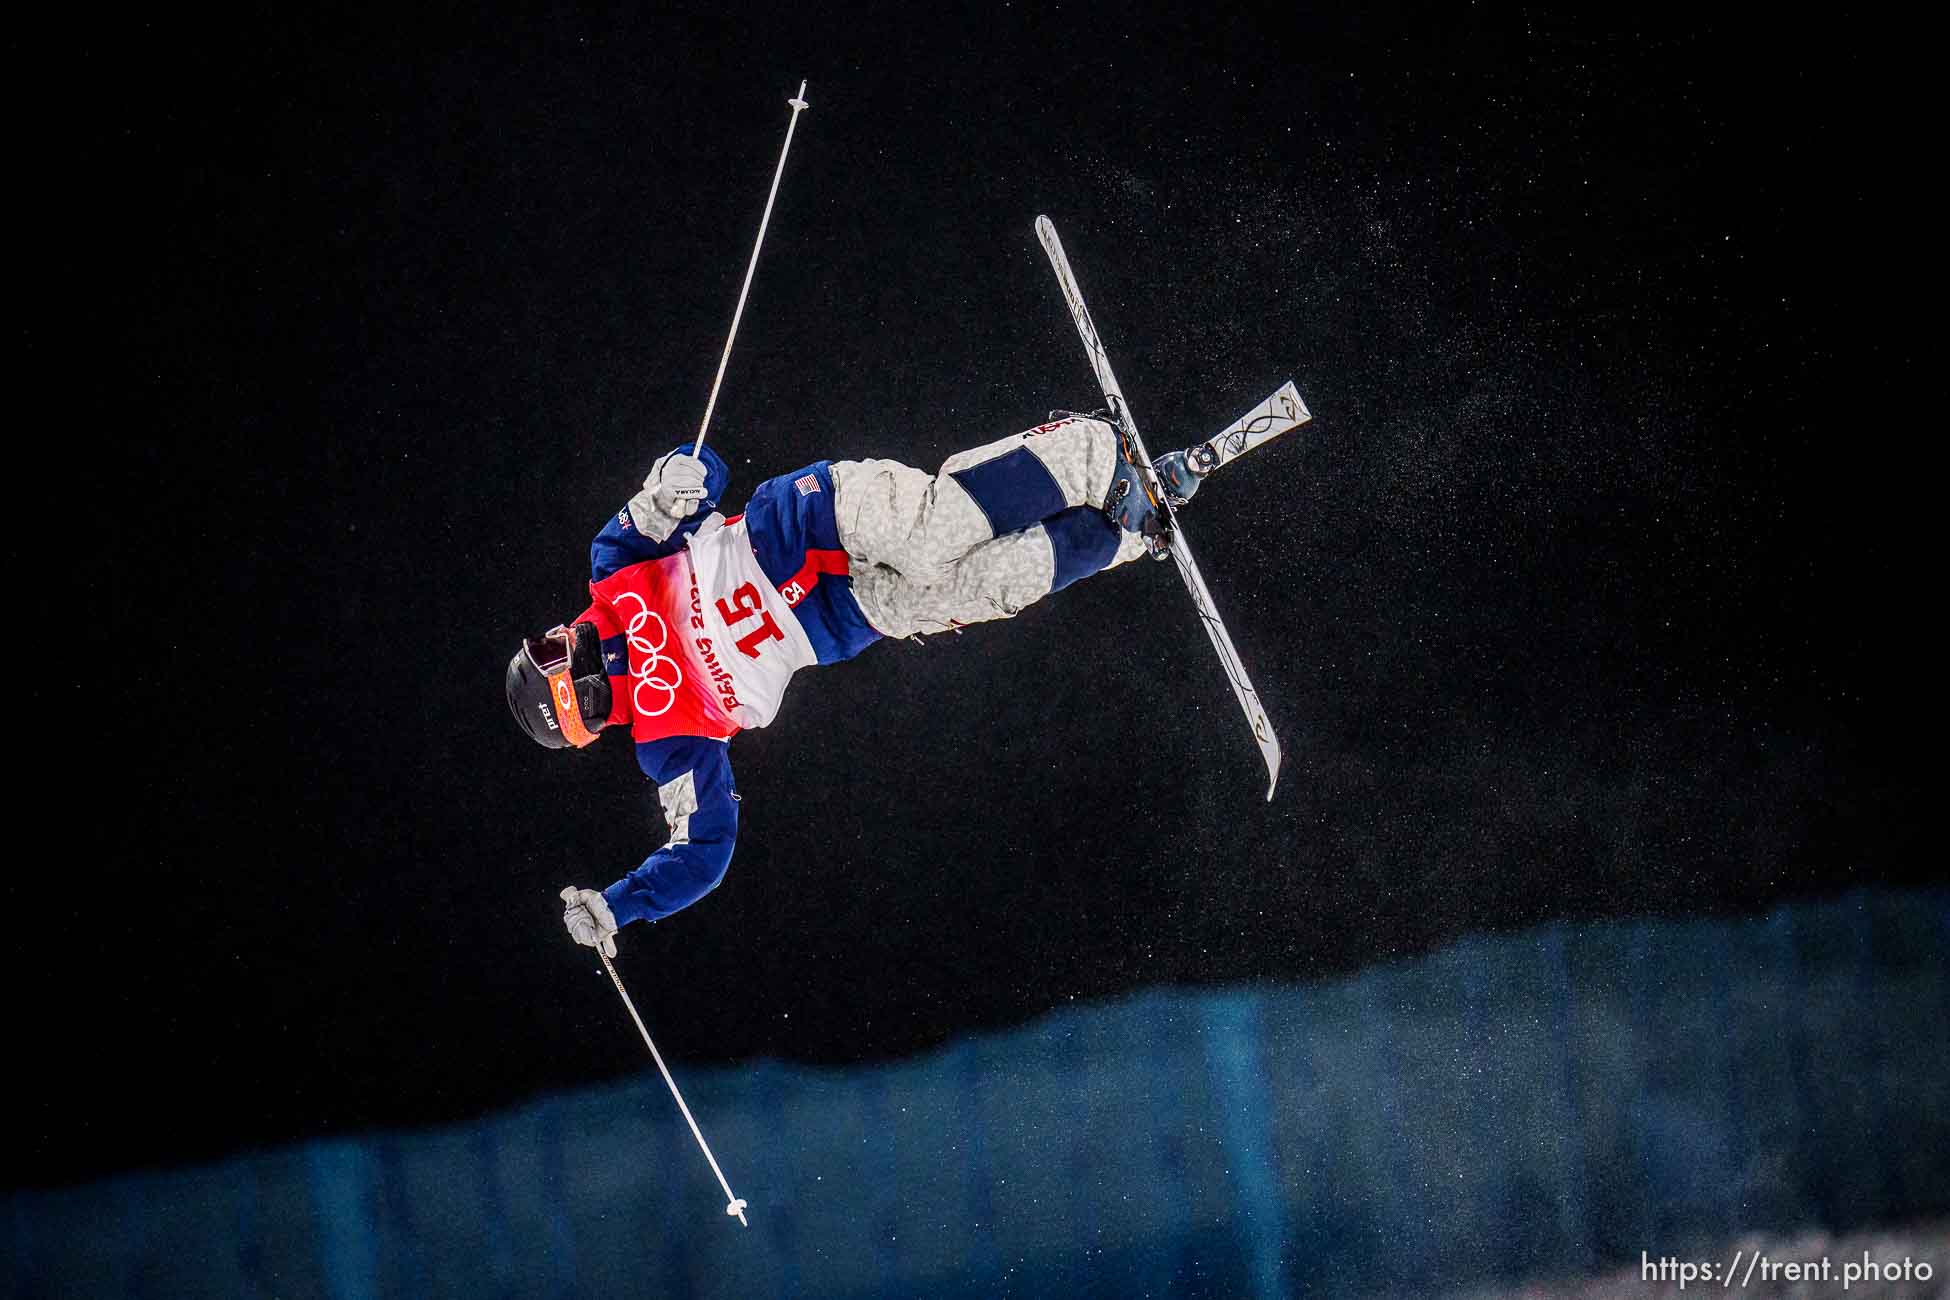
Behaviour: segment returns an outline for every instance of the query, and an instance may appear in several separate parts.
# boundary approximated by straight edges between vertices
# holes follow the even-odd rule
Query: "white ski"
[[[1268,801],[1276,788],[1281,755],[1280,745],[1196,564],[1187,536],[1150,468],[1151,461],[1089,313],[1054,226],[1047,216],[1036,218],[1035,230],[1050,260],[1080,336],[1111,411],[1129,433],[1154,498],[1161,502],[1172,531],[1170,553],[1251,727],[1269,773]],[[1213,441],[1239,434],[1239,446],[1223,458],[1228,460],[1285,429],[1257,433],[1252,427],[1258,407]],[[1297,409],[1288,429],[1307,419],[1296,389],[1290,383],[1261,405],[1287,415],[1277,404],[1290,391]]]
[[[1217,435],[1190,449],[1194,466],[1202,474],[1207,474],[1270,440],[1306,422],[1312,417],[1293,382],[1289,380],[1278,391]]]

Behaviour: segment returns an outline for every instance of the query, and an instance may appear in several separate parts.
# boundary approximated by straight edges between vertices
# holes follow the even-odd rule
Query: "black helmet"
[[[612,690],[602,663],[599,632],[593,623],[583,622],[571,627],[558,626],[539,638],[525,638],[508,665],[505,682],[508,705],[528,737],[548,748],[582,747],[591,744],[609,716]]]

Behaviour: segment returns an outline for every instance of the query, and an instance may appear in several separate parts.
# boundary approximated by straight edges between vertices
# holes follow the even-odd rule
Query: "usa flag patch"
[[[820,491],[818,480],[815,474],[808,473],[795,480],[795,486],[801,496],[809,495]]]

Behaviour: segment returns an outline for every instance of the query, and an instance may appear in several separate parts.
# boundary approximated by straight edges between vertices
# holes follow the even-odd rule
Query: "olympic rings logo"
[[[616,596],[615,601],[635,600],[639,611],[631,616],[623,631],[630,650],[644,659],[641,665],[630,670],[630,675],[637,682],[631,694],[637,715],[647,718],[657,717],[671,709],[683,680],[681,669],[675,660],[662,653],[668,642],[668,627],[660,615],[650,610],[641,595],[626,590]],[[659,707],[652,709],[645,707],[642,693],[646,686],[663,691],[666,697]],[[660,665],[669,665],[673,680],[667,681],[657,674]],[[655,641],[643,633],[643,629],[651,622],[655,622]]]

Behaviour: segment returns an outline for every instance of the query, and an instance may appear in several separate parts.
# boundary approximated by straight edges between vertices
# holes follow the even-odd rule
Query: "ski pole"
[[[661,1056],[650,1037],[610,958],[598,948],[597,952],[610,976],[704,1155],[727,1197],[726,1215],[737,1217],[743,1226],[749,1226],[745,1217],[746,1201],[735,1197]]]
[[[792,109],[787,131],[735,312],[734,317],[692,453],[693,458],[698,455],[704,442],[755,271],[778,189],[798,116],[808,105],[804,98],[806,83],[803,79],[797,96],[788,101]]]

